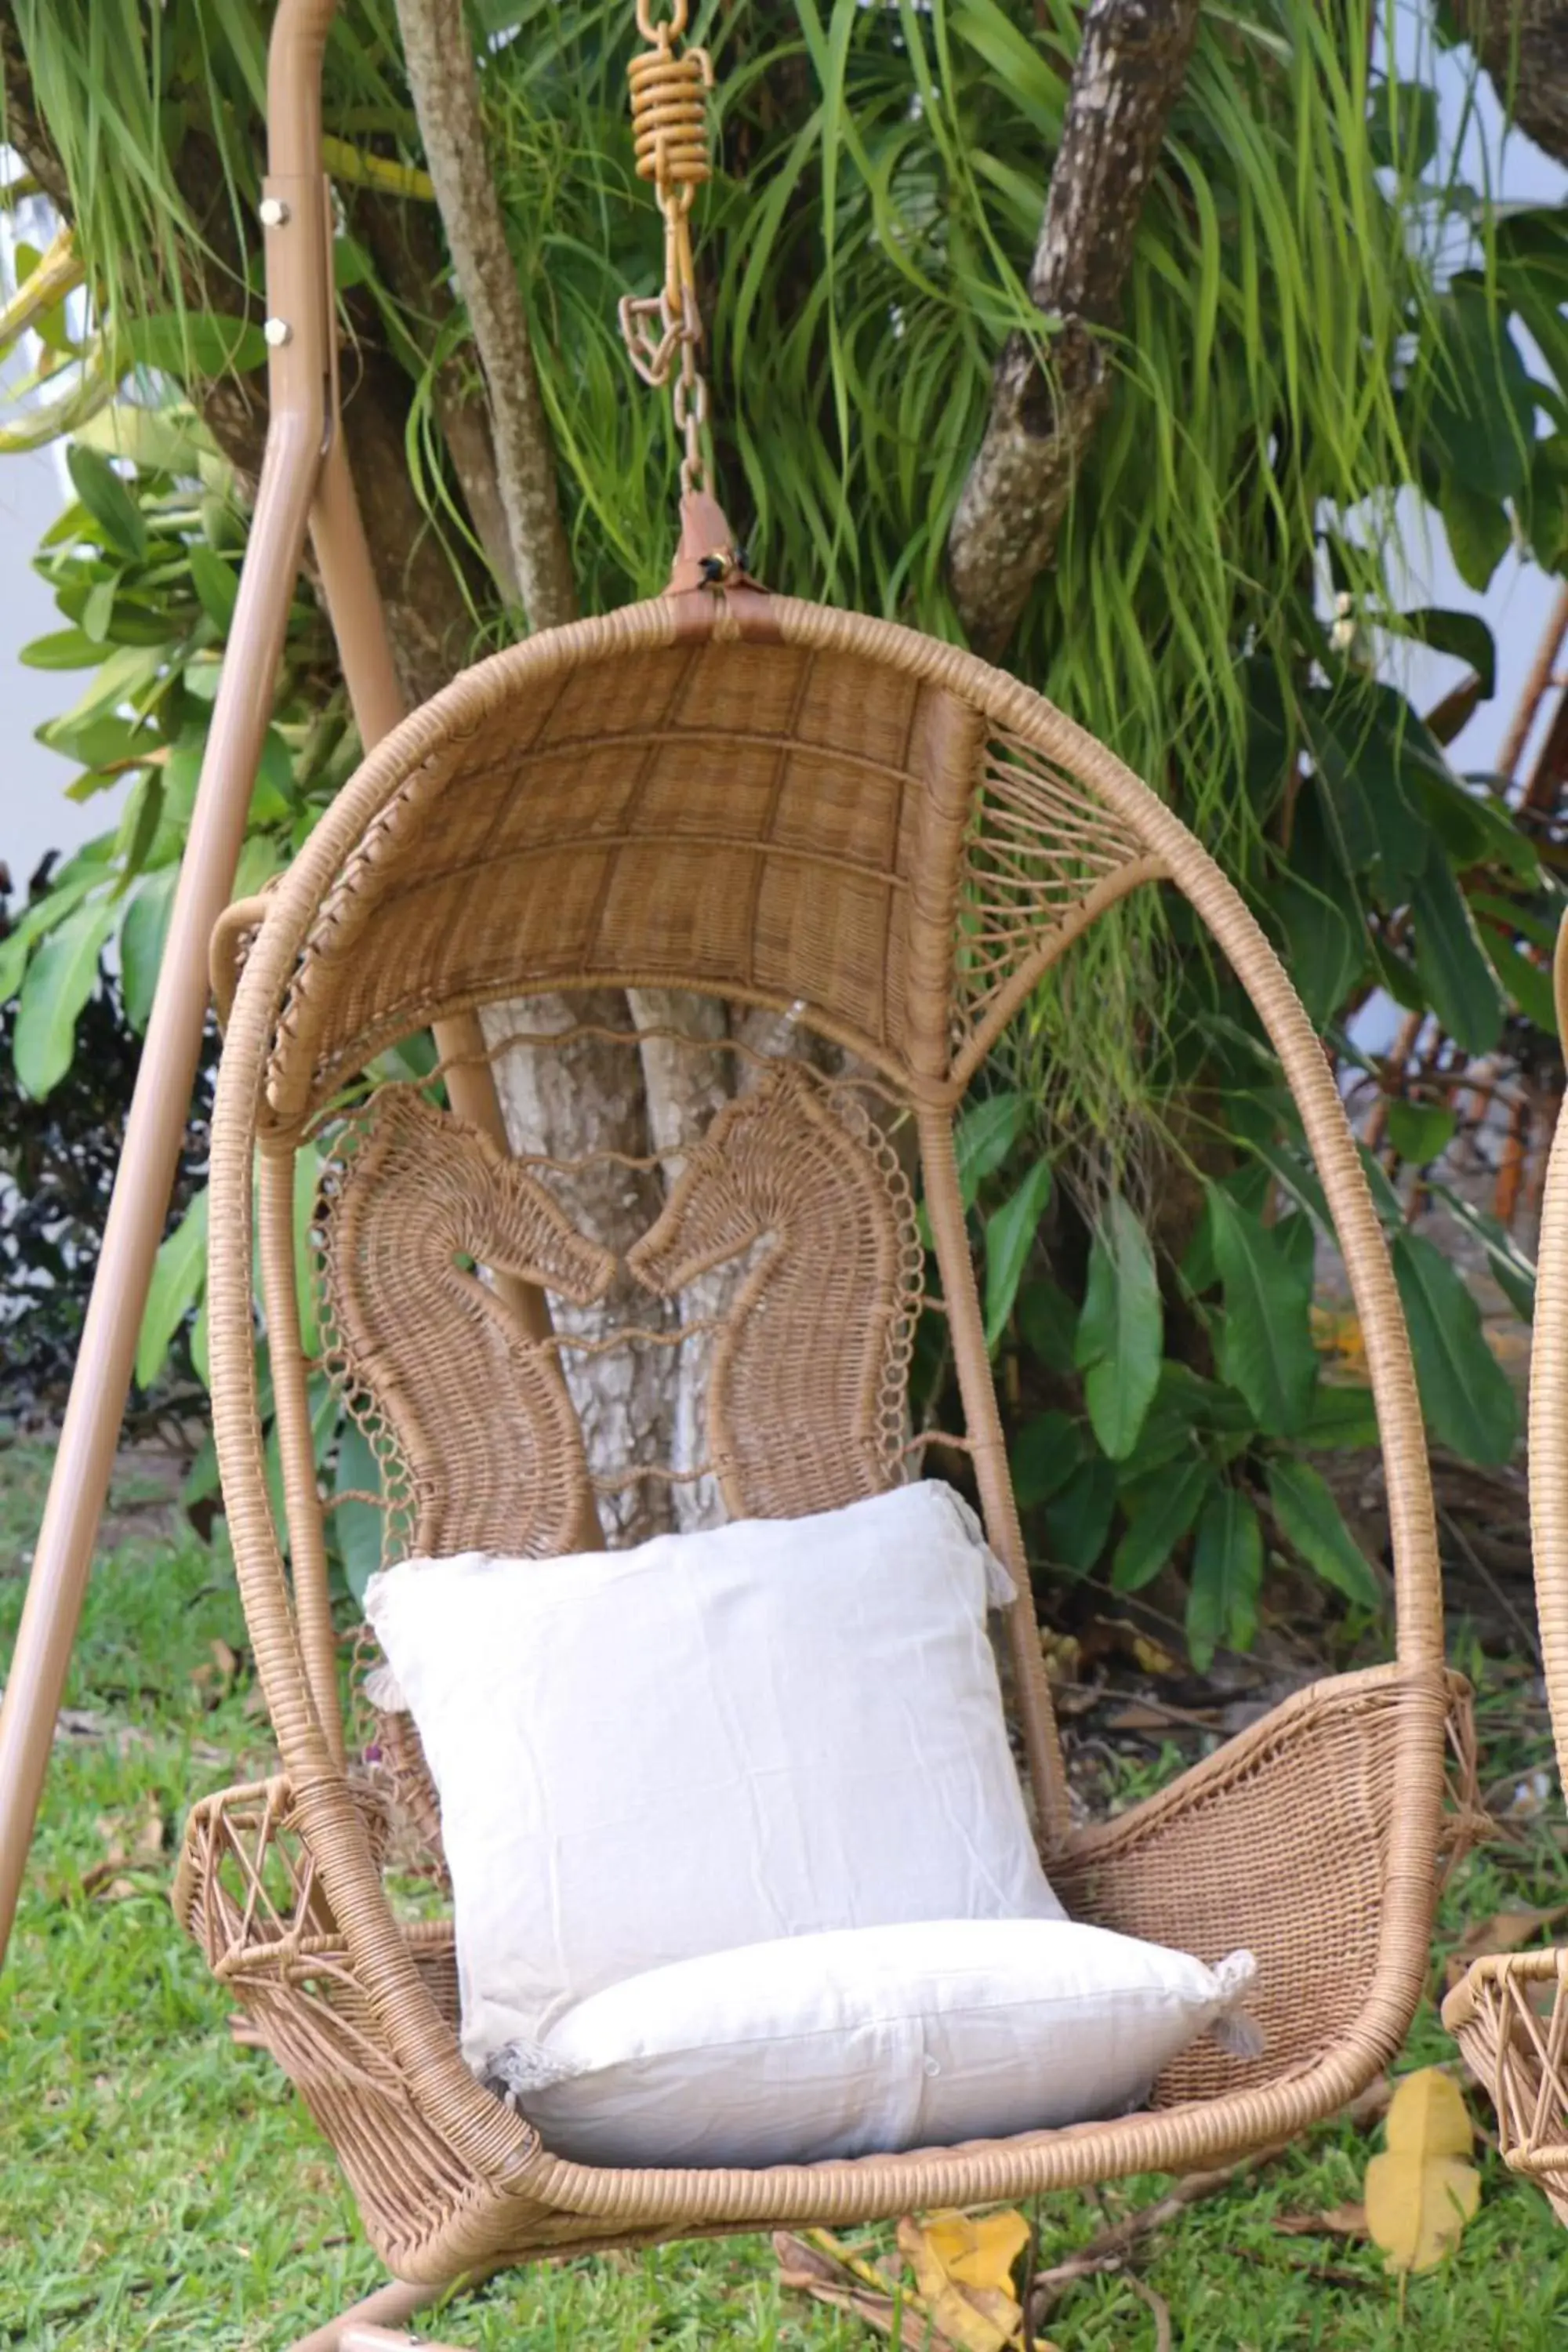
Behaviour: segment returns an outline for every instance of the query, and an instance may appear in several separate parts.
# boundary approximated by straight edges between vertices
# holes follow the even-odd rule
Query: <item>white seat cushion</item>
[[[1215,2028],[1247,2047],[1237,2007],[1255,1970],[1250,1956],[1237,1953],[1213,1970],[1177,1952],[1068,1921],[974,1920],[843,1931],[698,1958],[612,1987],[564,2015],[539,2045],[515,2044],[492,2058],[485,2079],[525,2111],[554,2154],[601,2166],[758,2166],[960,2143],[1121,2113],[1143,2103],[1155,2075],[1201,2031]]]
[[[828,1514],[794,1521],[747,1521],[614,1553],[538,1560],[468,1557],[403,1563],[372,1580],[365,1608],[419,1730],[438,1795],[454,1895],[465,2056],[476,2065],[512,2039],[539,2040],[576,2006],[611,1986],[700,1956],[834,1930],[942,1920],[1048,1920],[1062,1916],[1037,1860],[1009,1749],[985,1620],[988,1596],[1011,1591],[966,1507],[943,1485],[921,1482]]]

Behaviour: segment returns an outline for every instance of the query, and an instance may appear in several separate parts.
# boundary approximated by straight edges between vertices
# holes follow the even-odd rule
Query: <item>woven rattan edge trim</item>
[[[1308,1720],[1360,1709],[1368,1700],[1409,1692],[1430,1699],[1445,1722],[1450,1701],[1447,1677],[1441,1669],[1392,1661],[1350,1673],[1322,1677],[1293,1693],[1182,1773],[1180,1778],[1122,1812],[1077,1830],[1067,1842],[1066,1857],[1074,1864],[1090,1863],[1155,1833],[1165,1822],[1248,1771],[1258,1755],[1289,1737]]]
[[[1568,1118],[1560,1118],[1549,1156],[1539,1239],[1535,1316],[1529,1381],[1528,1436],[1529,1493],[1536,1604],[1548,1698],[1561,1780],[1568,1773]],[[1568,924],[1566,920],[1559,938],[1555,973],[1561,1004],[1568,998]]]
[[[293,1137],[318,1116],[360,1065],[414,1030],[445,1022],[492,1004],[606,989],[667,991],[721,996],[725,1001],[786,1016],[797,1010],[801,1024],[820,1037],[858,1055],[902,1094],[943,1108],[956,1099],[951,1085],[921,1084],[902,1059],[869,1034],[800,999],[732,982],[613,965],[603,969],[573,969],[552,974],[531,988],[520,989],[514,977],[501,980],[483,991],[469,990],[456,998],[426,993],[397,1007],[321,1068],[305,1097],[290,1093],[291,1108],[286,1113],[266,1106],[263,1130],[273,1138]]]
[[[1484,1955],[1472,1961],[1462,1979],[1446,1996],[1440,2010],[1443,2025],[1451,2033],[1458,2033],[1476,2021],[1483,1995],[1512,1979],[1531,1984],[1551,1980],[1568,1987],[1568,1948],[1553,1945],[1515,1953]]]

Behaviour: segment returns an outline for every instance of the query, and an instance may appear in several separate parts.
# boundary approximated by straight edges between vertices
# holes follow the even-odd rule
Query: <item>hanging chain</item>
[[[702,440],[709,412],[707,383],[697,363],[702,334],[690,233],[690,213],[698,188],[712,175],[707,136],[707,98],[714,84],[710,58],[700,47],[676,50],[689,22],[689,0],[671,0],[670,15],[656,26],[649,0],[636,0],[637,26],[649,47],[628,65],[637,173],[653,184],[665,226],[664,284],[656,298],[623,297],[618,309],[622,334],[634,368],[647,383],[659,389],[674,379],[671,411],[685,447],[679,475],[683,493],[711,488]]]

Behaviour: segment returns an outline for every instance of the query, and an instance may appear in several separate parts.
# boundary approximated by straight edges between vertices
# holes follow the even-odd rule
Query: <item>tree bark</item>
[[[576,616],[577,598],[571,558],[560,513],[553,454],[538,384],[525,314],[500,205],[487,164],[478,75],[460,0],[396,0],[407,71],[429,171],[488,392],[500,501],[507,521],[515,574],[531,629],[556,626]]]
[[[1021,330],[1010,336],[996,370],[989,422],[956,510],[948,545],[957,609],[977,649],[994,656],[1005,647],[1036,576],[1049,563],[1083,454],[1110,399],[1110,380],[1102,331],[1117,323],[1143,199],[1195,41],[1199,0],[1090,0],[1029,281],[1030,299],[1051,328],[1048,356]]]
[[[1468,0],[1462,16],[1479,56],[1512,121],[1554,160],[1568,163],[1568,0]]]

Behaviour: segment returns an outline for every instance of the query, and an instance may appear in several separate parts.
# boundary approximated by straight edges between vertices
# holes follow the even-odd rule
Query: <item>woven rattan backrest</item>
[[[385,1085],[329,1129],[334,1139],[321,1164],[317,1261],[325,1365],[381,1461],[385,1558],[485,1550],[543,1557],[579,1548],[596,1523],[640,1533],[644,1515],[611,1520],[605,1507],[640,1480],[681,1488],[681,1525],[728,1516],[791,1517],[838,1507],[900,1482],[916,1446],[907,1426],[908,1370],[925,1286],[914,1199],[897,1150],[900,1105],[885,1084],[732,1045],[741,1089],[680,1151],[662,1210],[628,1254],[634,1312],[605,1335],[576,1336],[562,1308],[600,1302],[617,1272],[615,1256],[575,1229],[552,1188],[581,1169],[533,1153],[520,1160],[408,1081]],[[677,1351],[695,1422],[683,1459],[647,1455],[592,1475],[570,1400],[571,1377],[590,1359],[620,1349]],[[555,1312],[550,1332],[531,1332],[477,1267],[544,1286]],[[497,1055],[560,1049],[560,1030],[527,1048],[509,1028]]]

